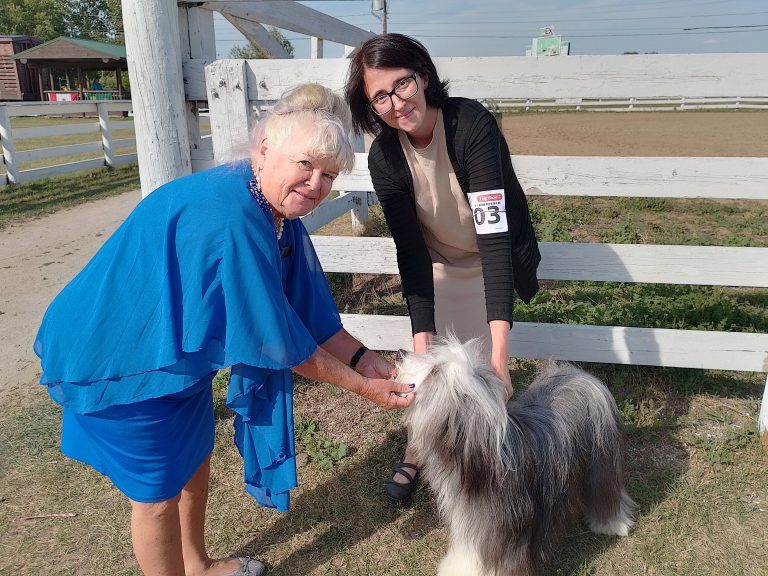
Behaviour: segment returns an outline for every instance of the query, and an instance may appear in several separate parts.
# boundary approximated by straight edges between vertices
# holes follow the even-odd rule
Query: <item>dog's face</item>
[[[491,367],[480,341],[470,341],[463,344],[456,338],[451,336],[439,340],[424,354],[406,354],[397,363],[399,382],[415,383],[415,397],[406,414],[410,446],[420,462],[431,462],[425,467],[430,470],[426,477],[430,482],[448,470],[453,471],[465,490],[475,492],[500,479],[505,471],[500,456],[505,435],[507,417],[503,384]]]
[[[488,399],[498,397],[500,403],[504,405],[504,385],[490,366],[480,340],[473,340],[462,344],[455,336],[450,336],[438,339],[426,354],[418,354],[401,352],[396,363],[398,382],[415,384],[415,396],[414,403],[425,403],[428,397],[436,396],[443,397],[434,401],[444,402],[449,395],[454,402],[479,400],[478,395]]]
[[[395,363],[397,372],[396,381],[415,385],[414,391],[419,391],[422,386],[434,373],[436,368],[434,359],[428,355],[421,355],[403,351],[401,350]]]

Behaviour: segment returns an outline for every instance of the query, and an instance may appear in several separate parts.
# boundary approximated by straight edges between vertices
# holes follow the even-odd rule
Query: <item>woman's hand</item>
[[[388,374],[383,378],[367,378],[340,361],[322,347],[318,347],[314,353],[303,363],[293,368],[294,372],[315,380],[325,381],[360,395],[370,400],[379,406],[386,409],[401,408],[407,407],[413,401],[413,386],[406,383],[401,383],[388,379]]]
[[[506,354],[501,358],[493,358],[492,356],[491,363],[492,367],[504,384],[505,388],[505,400],[507,401],[512,397],[514,390],[511,381],[510,373],[508,367]]]
[[[342,328],[320,346],[327,352],[345,364],[349,364],[352,358],[363,344]],[[364,354],[359,358],[354,370],[366,377],[373,378],[381,378],[385,379],[394,377],[396,370],[394,366],[382,356],[374,351],[366,350]]]
[[[413,388],[414,384],[400,383],[386,379],[364,378],[365,382],[364,386],[358,392],[359,394],[373,402],[382,408],[387,409],[404,408],[410,405],[414,397]]]

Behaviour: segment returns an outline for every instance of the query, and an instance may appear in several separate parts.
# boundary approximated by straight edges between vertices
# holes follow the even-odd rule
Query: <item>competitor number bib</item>
[[[505,209],[505,193],[504,189],[468,193],[468,197],[473,216],[475,228],[478,235],[506,232],[508,231],[508,226]]]

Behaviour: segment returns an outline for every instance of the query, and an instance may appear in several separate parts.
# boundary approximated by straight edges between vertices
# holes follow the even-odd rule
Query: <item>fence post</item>
[[[766,449],[768,449],[768,378],[767,376],[762,400],[761,407],[758,419],[758,431],[761,439]]]
[[[0,105],[0,144],[2,148],[2,156],[6,167],[8,182],[12,184],[16,184],[20,183],[20,175],[15,160],[15,151],[13,141],[10,119],[6,105]]]
[[[210,62],[216,60],[215,35],[212,11],[196,7],[189,4],[183,5],[179,4],[179,25],[180,29],[182,61],[199,60]],[[200,118],[198,101],[185,101],[185,112],[190,150],[197,150],[203,148],[200,132]]]
[[[323,59],[323,38],[311,37],[310,54],[310,59]]]
[[[350,213],[353,233],[360,236],[364,231],[369,215],[369,211],[368,192],[354,192],[354,206]]]
[[[224,60],[214,62],[205,66],[205,72],[214,158],[217,164],[231,161],[247,150],[249,139],[249,131],[252,121],[247,89],[246,71],[246,60]]]
[[[97,106],[99,121],[99,125],[102,138],[102,144],[105,162],[108,167],[114,167],[115,163],[114,152],[112,146],[112,141],[111,130],[109,122],[108,104],[105,100],[104,102],[98,102]]]
[[[135,0],[122,2],[125,40],[131,84],[137,154],[142,192],[142,196],[146,196],[159,186],[191,172],[190,150],[187,133],[184,85],[182,75],[178,9],[176,1],[164,0]]]

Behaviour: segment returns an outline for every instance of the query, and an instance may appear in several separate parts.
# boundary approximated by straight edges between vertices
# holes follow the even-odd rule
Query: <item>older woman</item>
[[[353,154],[344,120],[349,114],[341,98],[317,85],[303,85],[286,96],[254,133],[250,159],[184,177],[162,186],[144,199],[77,277],[57,297],[47,310],[34,347],[44,366],[41,379],[52,398],[63,406],[62,452],[104,473],[130,500],[133,547],[141,569],[148,575],[263,575],[264,564],[250,558],[209,559],[204,542],[204,524],[214,427],[211,380],[220,368],[232,367],[226,404],[235,412],[235,441],[244,459],[246,490],[262,504],[284,510],[289,506],[289,490],[296,486],[292,408],[291,371],[334,384],[364,396],[383,408],[405,407],[410,403],[409,386],[390,381],[392,365],[345,332],[306,230],[298,218],[313,210],[328,194],[338,172],[352,168]]]
[[[414,351],[424,353],[435,333],[455,332],[462,340],[484,336],[490,343],[490,362],[512,395],[512,386],[508,366],[508,337],[513,318],[513,291],[527,301],[538,291],[537,270],[540,256],[524,193],[514,173],[507,145],[494,117],[477,101],[448,96],[447,82],[441,81],[428,51],[415,39],[399,34],[385,34],[369,39],[352,54],[345,92],[356,128],[375,135],[368,157],[371,178],[397,249],[398,265],[412,324]],[[396,466],[387,485],[387,496],[397,504],[408,499],[414,489],[418,466],[408,449],[402,462]]]

